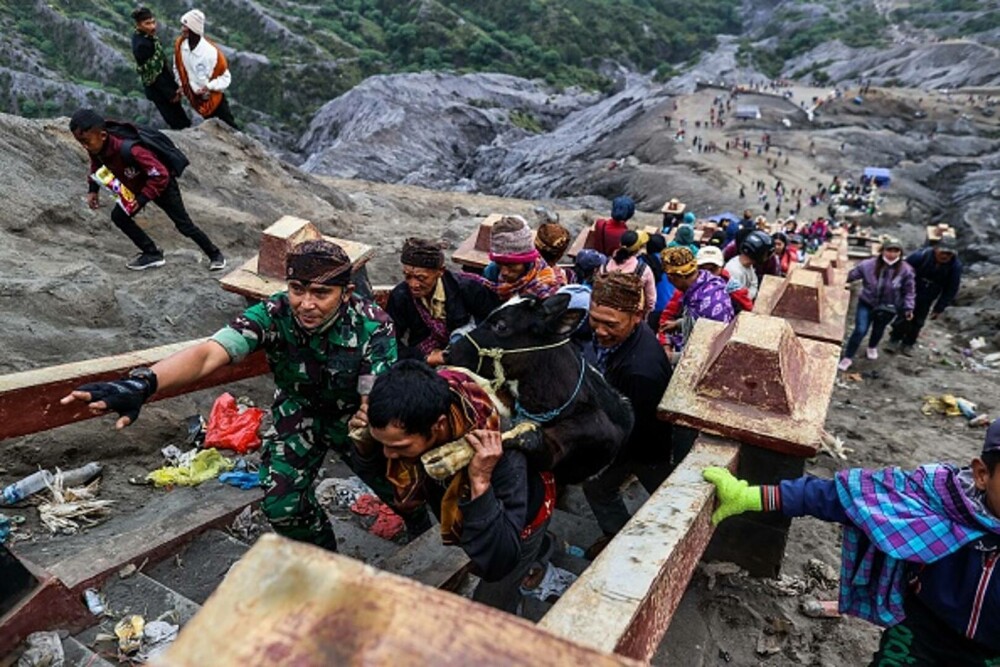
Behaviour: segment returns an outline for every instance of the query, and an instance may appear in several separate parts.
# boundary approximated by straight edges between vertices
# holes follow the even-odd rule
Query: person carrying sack
[[[205,17],[202,11],[193,8],[181,17],[182,28],[174,49],[174,72],[180,93],[187,97],[192,108],[205,119],[217,118],[235,129],[239,129],[232,114],[224,92],[232,82],[226,58],[214,43],[204,37]]]

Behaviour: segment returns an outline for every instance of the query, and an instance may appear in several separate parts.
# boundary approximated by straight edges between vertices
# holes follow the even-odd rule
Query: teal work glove
[[[713,525],[717,525],[726,518],[749,511],[762,511],[763,507],[761,490],[761,486],[749,486],[747,482],[736,478],[726,469],[718,467],[708,467],[703,472],[703,478],[715,485],[718,499],[718,506],[712,516]]]

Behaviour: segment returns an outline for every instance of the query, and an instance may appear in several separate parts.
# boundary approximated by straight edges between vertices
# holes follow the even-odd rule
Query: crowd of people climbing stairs
[[[514,613],[527,586],[548,568],[554,539],[548,528],[561,487],[555,463],[572,455],[579,442],[509,437],[521,421],[545,432],[580,396],[586,380],[609,388],[628,410],[626,435],[617,438],[596,420],[591,438],[605,438],[609,464],[587,476],[581,487],[604,536],[586,551],[593,559],[631,518],[620,489],[631,475],[652,493],[685,457],[696,435],[659,419],[656,410],[700,318],[728,324],[742,312],[753,311],[764,276],[785,277],[834,230],[831,220],[770,220],[747,209],[740,217],[706,226],[676,197],[664,203],[662,223],[651,230],[634,227],[635,202],[624,195],[613,200],[609,217],[595,220],[586,246],[564,263],[573,237],[553,215],[534,228],[522,216],[505,215],[492,226],[488,264],[481,274],[450,270],[440,240],[406,238],[400,257],[402,278],[380,306],[356,285],[352,262],[342,247],[329,240],[308,240],[292,248],[286,259],[287,288],[238,314],[212,337],[118,380],[84,384],[66,396],[62,403],[85,402],[96,413],[115,412],[119,429],[137,420],[143,404],[157,393],[174,392],[262,349],[277,387],[259,474],[265,494],[261,507],[277,533],[336,552],[337,536],[313,489],[326,455],[335,451],[403,520],[410,540],[436,525],[442,540],[465,550],[481,580],[474,599]],[[992,576],[1000,546],[1000,420],[989,427],[982,452],[966,468],[934,463],[914,471],[845,469],[832,481],[807,477],[767,487],[750,486],[723,469],[706,470],[721,502],[713,520],[748,511],[767,511],[839,522],[846,527],[840,609],[888,627],[872,664],[996,665],[1000,659],[1000,577]],[[164,264],[160,248],[134,221],[135,214],[152,201],[205,253],[212,271],[226,267],[224,255],[186,213],[177,181],[187,161],[162,134],[110,121],[92,109],[80,109],[70,120],[71,133],[90,154],[89,201],[96,208],[100,183],[116,192],[112,221],[141,251],[127,268],[146,269]],[[866,358],[876,360],[883,333],[890,329],[889,349],[911,355],[925,321],[939,317],[959,293],[962,269],[953,237],[905,254],[899,239],[882,238],[879,253],[851,268],[847,280],[861,282],[853,330],[844,346],[839,366],[845,372],[867,336]],[[132,44],[147,93],[173,129],[190,125],[181,96],[200,114],[234,124],[224,95],[230,79],[223,54],[204,37],[205,17],[198,9],[184,13],[172,60],[165,56],[151,11],[142,7],[133,13],[137,29]],[[546,380],[549,392],[503,383],[504,357],[572,348],[570,371]],[[420,461],[426,453],[460,440],[470,455],[443,479],[430,476]],[[475,348],[476,369],[451,365],[458,343]],[[524,409],[530,399],[550,406],[540,412]]]

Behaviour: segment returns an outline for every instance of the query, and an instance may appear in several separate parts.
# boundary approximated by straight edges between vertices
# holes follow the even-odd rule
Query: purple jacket
[[[862,289],[859,300],[873,307],[891,304],[905,312],[913,311],[915,304],[915,274],[911,265],[901,260],[891,267],[883,265],[881,276],[877,276],[877,269],[881,261],[881,257],[873,257],[857,264],[848,274],[848,282],[862,280]]]
[[[715,276],[704,270],[699,270],[699,274],[694,283],[684,294],[682,300],[686,315],[696,320],[702,317],[726,323],[732,320],[734,316],[732,302],[729,295],[726,291],[726,282],[721,278]]]

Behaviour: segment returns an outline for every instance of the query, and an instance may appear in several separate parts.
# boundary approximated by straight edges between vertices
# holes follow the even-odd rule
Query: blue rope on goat
[[[519,400],[515,400],[515,417],[519,419],[525,419],[544,424],[556,419],[561,413],[573,403],[579,394],[586,373],[587,367],[586,360],[581,353],[581,372],[576,386],[569,399],[562,405],[558,408],[541,413],[533,413],[528,411],[520,404]]]

